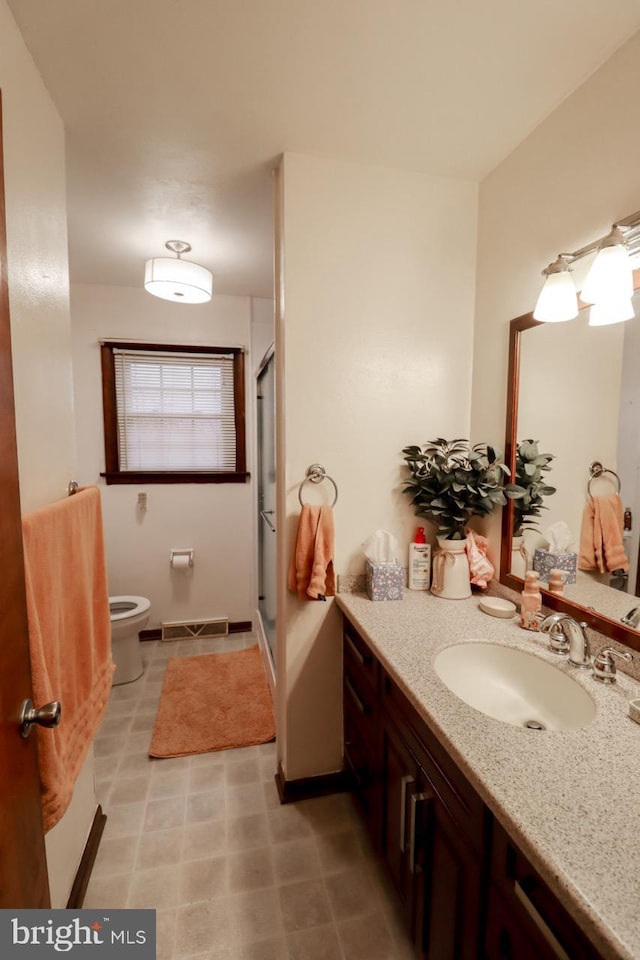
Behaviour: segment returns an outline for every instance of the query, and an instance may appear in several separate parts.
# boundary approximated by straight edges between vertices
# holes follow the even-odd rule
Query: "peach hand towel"
[[[590,499],[585,505],[581,533],[579,560],[579,570],[597,570],[602,573],[618,570],[628,570],[629,564],[623,545],[623,505],[618,493],[605,496],[598,496]]]
[[[335,581],[333,565],[334,533],[333,511],[331,507],[304,504],[299,519],[296,542],[290,565],[288,583],[290,590],[298,595],[299,600],[322,600],[335,595]]]
[[[61,819],[71,800],[74,785],[101,720],[108,700],[114,668],[111,657],[111,633],[100,493],[98,487],[87,487],[67,498],[25,515],[22,520],[25,564],[25,578],[34,704],[38,707],[53,700],[60,700],[62,707],[61,723],[54,729],[37,728],[44,829],[48,831]]]
[[[466,541],[466,551],[469,563],[472,584],[476,585],[483,589],[487,589],[488,583],[494,578],[495,569],[488,557],[488,539],[471,530],[467,530]]]

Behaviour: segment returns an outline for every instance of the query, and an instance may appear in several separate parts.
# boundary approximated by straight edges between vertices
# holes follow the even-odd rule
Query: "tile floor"
[[[95,746],[98,798],[108,819],[83,906],[95,908],[144,907],[157,908],[157,960],[181,960],[188,957],[203,960],[410,960],[414,956],[399,923],[395,898],[372,853],[349,794],[341,794],[280,806],[274,781],[275,743],[185,758],[151,761],[147,754],[167,657],[242,648],[256,642],[255,637],[241,634],[213,641],[183,641],[177,644],[144,642],[145,673],[138,681],[114,688]]]

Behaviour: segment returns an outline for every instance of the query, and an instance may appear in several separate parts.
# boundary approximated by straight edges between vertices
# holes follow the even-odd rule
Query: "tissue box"
[[[566,573],[564,580],[565,584],[571,584],[576,582],[577,562],[577,553],[573,552],[551,552],[537,548],[534,553],[533,568],[539,575],[540,581],[549,582],[551,570],[556,568]]]
[[[366,588],[369,598],[374,601],[391,600],[397,600],[402,599],[405,579],[405,570],[401,563],[373,563],[367,559],[366,564]]]

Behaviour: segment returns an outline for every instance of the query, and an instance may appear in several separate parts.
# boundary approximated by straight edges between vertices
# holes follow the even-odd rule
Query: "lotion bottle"
[[[431,561],[431,546],[426,541],[424,527],[419,527],[416,532],[414,541],[409,544],[408,573],[408,588],[414,590],[428,590],[430,585]]]

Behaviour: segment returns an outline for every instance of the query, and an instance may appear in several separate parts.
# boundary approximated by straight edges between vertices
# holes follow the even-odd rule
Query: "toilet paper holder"
[[[176,566],[181,567],[185,565],[181,562],[175,565],[174,561],[178,560],[178,558],[186,558],[188,561],[188,566],[192,568],[194,560],[194,548],[172,548],[170,551],[170,566],[172,567]]]

